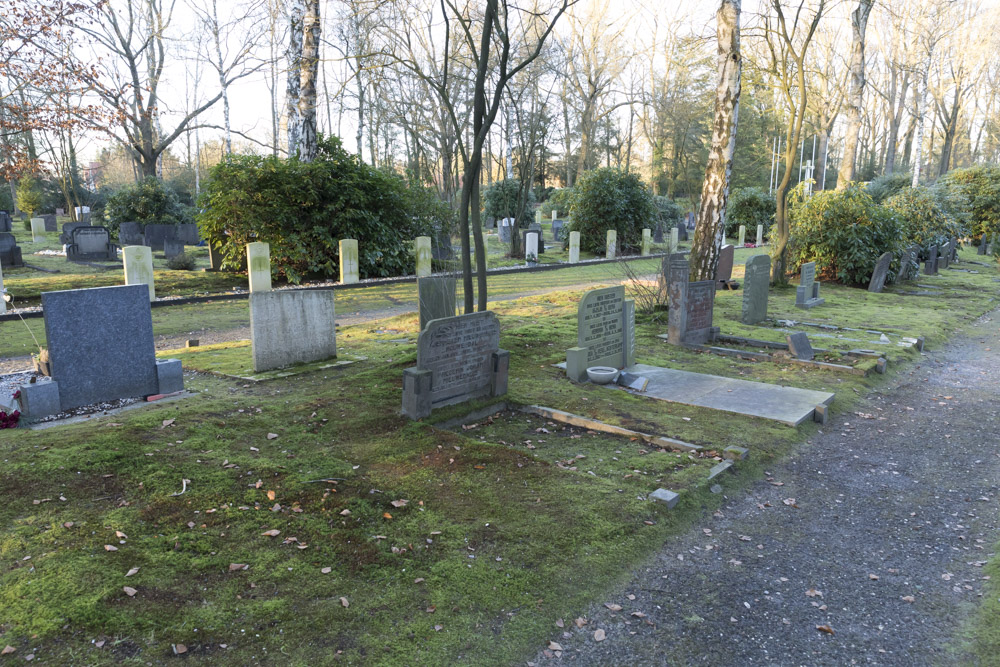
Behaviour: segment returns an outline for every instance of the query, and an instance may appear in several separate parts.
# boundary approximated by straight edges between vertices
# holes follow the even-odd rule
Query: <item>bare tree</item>
[[[851,14],[852,42],[850,67],[851,75],[851,87],[847,117],[847,127],[844,148],[838,178],[837,189],[844,189],[854,178],[858,139],[862,121],[863,96],[865,85],[865,36],[868,19],[874,0],[860,0],[857,7]]]

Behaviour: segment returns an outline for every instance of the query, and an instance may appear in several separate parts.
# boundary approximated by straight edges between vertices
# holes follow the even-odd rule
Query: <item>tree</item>
[[[300,132],[297,146],[288,148],[290,155],[297,154],[300,160],[310,163],[317,155],[317,86],[320,36],[321,32],[319,4],[320,0],[306,0],[306,11],[304,19],[300,69],[300,97],[298,101],[298,116],[300,120]],[[294,76],[295,72],[289,72],[289,76]]]
[[[701,200],[691,253],[691,281],[714,280],[720,251],[725,234],[725,220],[730,178],[735,150],[741,85],[740,22],[741,0],[722,0],[717,16],[717,58],[718,76],[711,150],[705,172]]]
[[[874,0],[860,0],[857,7],[851,14],[852,38],[851,59],[850,63],[851,83],[844,151],[838,176],[837,189],[844,189],[854,178],[858,139],[861,127],[863,96],[865,85],[865,36],[868,19]]]

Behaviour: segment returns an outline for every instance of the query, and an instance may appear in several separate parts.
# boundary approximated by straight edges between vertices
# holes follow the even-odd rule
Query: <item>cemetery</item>
[[[5,57],[15,89],[5,98],[0,234],[0,667],[16,664],[563,664],[994,664],[1000,643],[1000,513],[996,512],[1000,430],[1000,123],[985,83],[950,81],[959,40],[930,26],[943,16],[972,42],[992,42],[993,7],[887,8],[868,2],[802,4],[790,32],[756,31],[748,10],[729,0],[696,7],[645,7],[634,16],[590,0],[524,8],[503,0],[470,7],[410,0],[400,13],[306,0],[273,8],[193,2],[168,15],[152,0],[58,6],[46,0],[22,10],[27,33],[11,28]],[[899,66],[883,48],[941,40],[940,50]],[[795,7],[778,0],[753,10],[772,22]],[[961,64],[988,73],[997,68],[989,49]],[[843,85],[816,84],[828,61],[843,71]],[[612,84],[637,72],[635,100]],[[207,68],[218,75],[195,81],[181,63]],[[135,35],[145,39],[124,79]],[[133,33],[112,35],[127,14]]]

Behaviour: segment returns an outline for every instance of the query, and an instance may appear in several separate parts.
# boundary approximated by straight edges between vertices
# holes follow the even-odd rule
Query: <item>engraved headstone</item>
[[[269,250],[269,244],[264,242],[253,242],[246,245],[249,285],[250,293],[271,291],[271,274]]]
[[[250,294],[250,329],[254,372],[258,373],[300,363],[306,363],[336,357],[335,291],[329,290],[281,290],[279,291],[255,292]]]
[[[561,220],[556,220],[551,223],[551,228],[552,236],[554,241],[564,241],[565,225],[565,221]]]
[[[820,283],[815,280],[815,262],[808,262],[801,265],[800,283],[796,290],[796,306],[807,309],[824,304],[825,300],[819,297]]]
[[[110,242],[110,233],[108,229],[102,226],[81,226],[72,231],[72,242],[66,246],[67,260],[74,261],[117,260],[117,254],[118,246]]]
[[[535,223],[539,224],[540,225],[542,221],[542,215],[540,209],[536,209],[535,214]]]
[[[738,235],[738,246],[742,247],[745,245],[746,227],[745,225],[740,225]]]
[[[551,220],[553,221],[557,219],[558,219],[558,211],[557,209],[553,209],[551,213]]]
[[[497,221],[497,226],[500,241],[505,244],[510,244],[512,240],[512,236],[514,228],[514,220],[511,218],[504,218]]]
[[[429,416],[434,408],[489,396],[506,395],[510,353],[499,348],[500,325],[496,316],[491,310],[469,314],[432,320],[418,336],[417,366],[404,370],[402,405],[402,412],[413,420]]]
[[[569,237],[568,262],[572,264],[580,261],[579,257],[580,249],[580,231],[571,231]]]
[[[45,232],[45,223],[43,219],[39,217],[29,219],[32,237],[32,241],[35,243],[42,243],[46,241]]]
[[[716,282],[712,280],[693,282],[689,281],[690,268],[685,254],[677,253],[669,256],[666,261],[667,296],[669,300],[668,333],[668,342],[678,345],[687,344],[703,344],[713,338],[715,332],[712,325]]]
[[[359,282],[359,254],[358,241],[355,239],[344,239],[339,241],[340,277],[341,284],[351,284]]]
[[[431,239],[428,235],[415,238],[415,249],[416,263],[415,274],[418,278],[421,277],[430,276],[432,272],[432,250]]]
[[[420,330],[424,329],[430,320],[455,316],[457,282],[454,276],[438,276],[436,277],[422,277],[417,279],[419,322]]]
[[[650,254],[651,242],[651,230],[645,227],[642,231],[642,238],[641,255],[646,256]]]
[[[741,322],[750,325],[756,324],[767,319],[767,309],[771,263],[769,255],[754,255],[746,261],[743,290]]]
[[[664,234],[663,225],[662,221],[658,220],[655,226],[654,231],[654,243],[661,244],[665,242],[664,238]]]
[[[528,239],[528,235],[532,233],[537,234],[537,251],[535,255],[536,257],[541,254],[544,254],[544,235],[540,224],[531,223],[528,228],[522,231],[522,248],[527,248]]]
[[[985,235],[980,238],[979,244],[977,248],[977,255],[983,256],[986,255],[987,245],[986,237]]]
[[[891,252],[886,252],[881,255],[878,260],[873,271],[868,288],[868,292],[878,293],[882,292],[886,281],[893,257]]]
[[[730,244],[725,244],[720,250],[716,273],[716,281],[727,283],[732,279],[732,273],[734,261],[734,246]]]
[[[224,259],[224,255],[222,250],[221,243],[217,241],[211,241],[207,243],[209,254],[210,271],[218,271],[222,270],[222,264]]]
[[[606,259],[614,259],[617,255],[617,234],[616,230],[610,229],[606,231]]]
[[[149,247],[140,245],[123,247],[122,252],[124,264],[124,273],[126,285],[144,284],[148,286],[149,300],[155,301],[154,279],[152,257],[152,252]]]
[[[63,230],[59,238],[60,242],[64,245],[69,245],[72,241],[72,231],[77,228],[86,226],[84,223],[76,222],[63,223]]]
[[[950,249],[951,253],[949,258],[951,262],[958,262],[958,244],[959,240],[958,237],[952,236],[950,242]]]
[[[802,332],[798,332],[786,336],[786,341],[793,357],[800,360],[811,361],[814,357],[814,352],[809,341],[806,333]]]
[[[616,286],[588,291],[583,297],[578,308],[578,345],[567,350],[567,374],[570,379],[581,382],[587,379],[586,368],[596,366],[606,366],[620,369],[633,365],[635,360],[635,310],[634,301],[625,298],[624,286]]]
[[[40,217],[44,220],[44,228],[46,232],[58,232],[57,218],[55,214],[44,214]]]
[[[15,236],[9,232],[0,232],[0,264],[9,267],[20,267],[24,266],[21,249],[17,244]]]

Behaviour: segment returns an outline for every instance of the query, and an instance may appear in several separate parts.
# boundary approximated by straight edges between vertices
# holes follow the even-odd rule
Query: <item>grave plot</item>
[[[366,357],[341,352],[337,358],[310,362],[294,363],[282,368],[259,372],[254,372],[252,345],[250,340],[239,341],[184,348],[157,351],[157,358],[180,358],[186,368],[242,381],[259,382],[290,377],[318,371],[338,369],[366,359]]]

